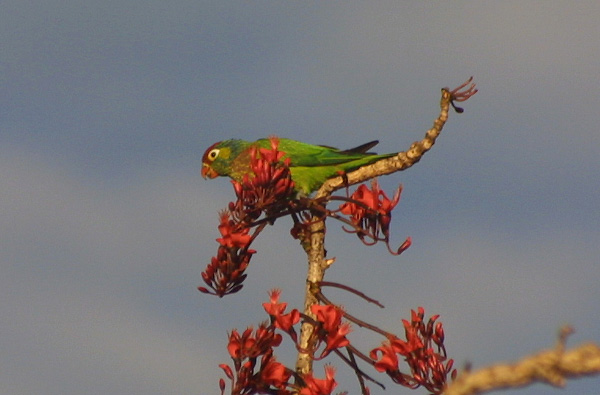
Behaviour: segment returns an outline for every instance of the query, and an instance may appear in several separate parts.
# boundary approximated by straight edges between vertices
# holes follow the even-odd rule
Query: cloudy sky
[[[423,136],[437,115],[440,87],[457,85],[473,74],[480,89],[461,116],[453,113],[436,147],[413,169],[382,178],[382,185],[390,192],[401,182],[405,189],[391,227],[395,244],[412,235],[414,245],[400,257],[389,256],[384,246],[367,247],[329,223],[328,250],[337,260],[327,277],[358,288],[387,305],[384,311],[334,291],[327,294],[356,314],[393,331],[418,306],[442,315],[450,355],[461,366],[470,361],[475,368],[497,361],[508,361],[554,344],[558,328],[567,322],[577,329],[569,344],[600,340],[600,146],[598,93],[600,86],[600,5],[597,1],[411,2],[324,2],[79,0],[47,1],[4,0],[0,5],[0,395],[126,394],[217,394],[221,362],[227,362],[227,331],[265,320],[261,305],[271,287],[283,287],[283,299],[300,307],[306,266],[301,248],[289,236],[290,221],[284,219],[262,232],[242,293],[221,299],[198,293],[200,274],[216,251],[218,213],[234,196],[226,179],[203,181],[199,174],[203,150],[215,141],[232,137],[251,139],[274,135],[347,148],[377,138],[380,151],[401,151]],[[537,385],[515,392],[521,394],[597,394],[598,377],[570,382],[564,392]],[[335,359],[341,390],[357,391],[355,378]],[[355,329],[354,336],[374,348],[380,341]],[[292,366],[293,354],[283,349],[280,359]],[[391,393],[413,393],[385,381]]]

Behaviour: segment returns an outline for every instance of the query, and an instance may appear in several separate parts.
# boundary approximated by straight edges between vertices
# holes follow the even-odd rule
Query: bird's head
[[[202,168],[201,173],[202,177],[206,179],[208,178],[212,179],[220,175],[225,175],[219,173],[220,165],[224,157],[228,156],[226,151],[222,151],[221,142],[217,142],[208,148],[203,155],[202,160]]]
[[[202,165],[201,174],[203,178],[214,178],[218,176],[231,176],[232,172],[232,162],[239,154],[243,148],[243,145],[236,140],[225,140],[212,145],[204,152],[202,159]]]

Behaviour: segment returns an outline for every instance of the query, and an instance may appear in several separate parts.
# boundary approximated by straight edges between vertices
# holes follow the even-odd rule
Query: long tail
[[[353,148],[341,151],[342,153],[346,153],[350,154],[355,153],[359,153],[371,155],[373,155],[376,153],[368,152],[367,151],[377,145],[379,142],[378,140],[374,140],[372,141]]]

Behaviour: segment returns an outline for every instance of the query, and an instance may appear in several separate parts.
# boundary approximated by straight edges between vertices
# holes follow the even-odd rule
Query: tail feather
[[[367,154],[369,155],[374,154],[376,153],[368,152],[367,151],[377,145],[379,142],[378,140],[374,140],[372,141],[353,148],[341,151],[341,153],[349,153],[347,154],[358,153]]]

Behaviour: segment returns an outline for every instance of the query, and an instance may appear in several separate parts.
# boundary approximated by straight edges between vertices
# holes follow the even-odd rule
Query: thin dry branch
[[[432,148],[441,132],[448,118],[449,110],[451,106],[458,112],[462,112],[461,108],[455,106],[454,101],[462,102],[466,100],[477,92],[471,78],[457,88],[451,91],[447,88],[443,88],[440,104],[440,112],[438,117],[434,122],[433,127],[427,131],[425,137],[420,141],[414,142],[407,151],[399,152],[395,157],[384,159],[367,166],[362,167],[341,177],[337,177],[329,180],[323,184],[316,194],[315,199],[329,195],[336,190],[351,185],[357,184],[381,175],[386,175],[409,168],[419,161],[424,154]]]
[[[414,142],[407,151],[399,152],[395,157],[384,159],[367,166],[362,167],[352,172],[325,182],[317,192],[314,198],[328,197],[335,190],[371,179],[378,176],[389,174],[406,169],[417,163],[426,152],[431,149],[445,124],[448,118],[449,110],[451,106],[458,112],[463,112],[453,103],[465,101],[477,92],[471,78],[462,85],[451,91],[447,88],[442,89],[442,94],[440,104],[440,112],[432,127],[421,141]],[[310,307],[318,302],[315,295],[319,292],[318,285],[323,279],[325,271],[330,264],[325,258],[324,238],[325,234],[325,216],[321,213],[314,212],[315,218],[309,229],[310,235],[310,242],[307,251],[309,267],[308,268],[304,308],[304,314],[314,318]],[[296,364],[296,373],[305,374],[312,371],[312,362],[313,358],[310,352],[299,352]],[[313,345],[310,344],[313,326],[306,322],[301,329],[299,345],[303,350],[311,350]]]
[[[445,390],[444,395],[472,395],[500,389],[523,387],[537,382],[549,384],[558,387],[563,387],[568,379],[589,375],[600,375],[600,347],[592,343],[584,344],[570,350],[564,351],[564,342],[566,337],[564,330],[556,349],[546,350],[534,355],[528,356],[517,362],[509,364],[498,364],[472,372],[464,372]]]

